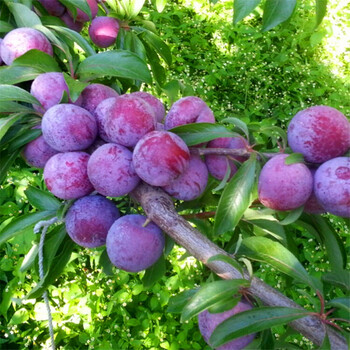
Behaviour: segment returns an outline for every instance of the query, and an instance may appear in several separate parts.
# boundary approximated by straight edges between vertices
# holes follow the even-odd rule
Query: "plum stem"
[[[109,10],[108,9],[105,5],[103,1],[104,0],[98,0],[98,2],[101,6],[102,7],[106,14],[107,16],[109,14]]]
[[[214,154],[217,155],[240,156],[245,156],[249,157],[252,152],[256,152],[253,150],[248,150],[244,148],[240,149],[218,148],[202,148],[190,147],[190,152],[197,155],[202,156]],[[262,153],[263,156],[267,158],[271,158],[280,153]]]

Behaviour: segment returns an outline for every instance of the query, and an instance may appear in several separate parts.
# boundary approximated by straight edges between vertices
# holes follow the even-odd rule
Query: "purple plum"
[[[65,6],[61,4],[58,0],[37,0],[40,2],[50,15],[59,17],[60,16],[65,12]]]
[[[152,95],[146,92],[139,91],[129,94],[141,98],[150,104],[154,110],[157,121],[157,122],[161,123],[164,118],[165,114],[165,109],[164,105],[159,99]]]
[[[108,233],[106,243],[107,253],[112,263],[118,268],[130,272],[139,272],[153,265],[161,256],[164,248],[165,242],[164,236],[160,228],[152,222],[148,223],[144,228],[143,226],[147,218],[144,216],[135,214],[124,216],[115,221]]]
[[[89,27],[88,32],[91,39],[93,43],[97,46],[101,48],[106,48],[114,44],[118,35],[119,29],[119,23],[117,19],[112,17],[101,16],[93,19]]]
[[[72,16],[67,12],[65,12],[60,18],[66,25],[69,28],[77,32],[80,32],[82,29],[84,25],[84,23],[77,20],[74,20]]]

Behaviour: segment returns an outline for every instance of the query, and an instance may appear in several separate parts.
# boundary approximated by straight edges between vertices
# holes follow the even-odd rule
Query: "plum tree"
[[[89,27],[88,32],[91,39],[94,44],[99,47],[104,48],[108,47],[114,44],[118,35],[119,29],[119,25],[118,20],[112,17],[101,16],[93,19]]]
[[[64,78],[63,74],[58,72],[47,72],[49,73],[44,73],[37,76],[32,83],[30,93],[41,103],[42,107],[33,104],[33,108],[39,112],[43,113],[51,107],[57,104],[61,101],[64,91],[69,95],[69,90]]]
[[[65,224],[67,232],[74,242],[81,246],[89,248],[93,248],[105,245],[108,231],[112,225],[120,216],[119,210],[114,203],[106,198],[99,195],[91,195],[79,199],[70,207],[65,217]]]
[[[163,120],[165,115],[165,109],[164,105],[159,99],[152,95],[146,92],[141,91],[137,91],[130,94],[132,96],[136,96],[144,100],[150,104],[154,110],[155,115],[157,120],[160,124]]]
[[[338,157],[327,161],[320,166],[315,172],[314,191],[317,199],[327,212],[344,217],[350,217],[350,157]]]
[[[96,108],[100,103],[106,99],[113,97],[117,97],[120,95],[116,91],[108,86],[102,84],[94,83],[86,87],[82,92],[79,99],[80,100],[79,105],[91,113],[94,114]]]
[[[109,140],[127,147],[134,147],[139,140],[145,135],[156,128],[156,121],[154,111],[148,103],[138,97],[126,94],[116,98],[111,98],[103,101],[103,108],[100,108],[98,113],[103,120],[104,130]],[[106,116],[101,116],[102,111]]]
[[[261,171],[258,182],[258,193],[260,202],[265,206],[272,209],[283,211],[296,209],[304,204],[311,195],[313,186],[313,179],[310,171],[307,166],[301,163],[286,164],[285,159],[289,156],[286,154],[280,154],[273,157],[265,163]]]
[[[313,163],[321,163],[333,158],[343,155],[350,147],[350,124],[346,117],[339,111],[329,106],[313,106],[297,113],[290,122],[288,129],[288,142],[293,152],[298,152],[303,154],[306,161]]]
[[[44,139],[44,138],[41,134],[39,137],[29,142],[24,148],[22,154],[28,165],[39,168],[43,168],[48,160],[54,155],[58,153],[58,151],[49,146]],[[39,126],[34,128],[41,128]]]
[[[88,176],[95,189],[100,193],[106,196],[115,197],[126,195],[136,187],[139,182],[139,178],[136,173],[132,161],[132,152],[125,147],[117,144],[113,144],[109,143],[101,146],[93,152],[88,163]]]
[[[85,196],[91,193],[94,189],[88,178],[87,171],[87,166],[90,155],[84,152],[67,152],[65,153],[59,153],[51,157],[47,162],[44,168],[44,180],[48,190],[54,194],[57,197],[64,200],[75,199]]]
[[[214,115],[212,111],[203,100],[197,97],[193,96],[188,96],[180,99],[174,103],[165,118],[165,129],[168,130],[181,125],[192,123],[198,123],[202,122],[211,123],[215,123],[215,119]]]
[[[200,196],[204,191],[206,187],[208,180],[208,170],[204,162],[200,157],[195,155],[191,155],[190,158],[189,164],[185,171],[168,185],[163,187],[166,192],[175,198],[181,200],[189,201],[194,199]]]
[[[57,0],[39,0],[39,1],[47,11],[50,15],[55,16],[62,16],[65,11],[65,6]]]
[[[77,32],[80,32],[82,29],[84,25],[84,23],[74,19],[69,13],[70,12],[65,12],[64,14],[60,16],[60,18],[67,26],[69,28]]]
[[[205,341],[210,345],[209,340],[211,335],[217,326],[230,317],[238,313],[252,309],[252,307],[249,303],[242,299],[230,310],[219,313],[211,313],[207,310],[201,312],[198,316],[198,323],[200,331]],[[248,344],[252,342],[256,334],[253,333],[233,340],[217,348],[217,350],[239,350],[245,348]]]
[[[94,141],[97,135],[97,123],[94,117],[86,110],[78,106],[71,104],[59,104],[48,109],[45,113],[42,120],[42,130],[45,141],[53,148],[59,151],[72,151],[83,150],[90,146]]]
[[[231,170],[230,174],[230,178],[236,173],[237,169],[232,157],[223,156],[212,154],[214,155],[206,155],[205,160],[207,166],[210,174],[215,178],[219,180],[223,180],[227,171],[227,166],[229,165]],[[233,137],[229,138],[218,138],[211,141],[207,144],[207,148],[214,148],[245,149],[247,146],[247,141],[240,137]],[[247,160],[243,157],[235,156],[234,159],[240,162]]]
[[[133,162],[136,172],[142,180],[154,186],[164,186],[168,185],[185,171],[189,164],[190,155],[188,147],[180,137],[170,132],[164,131],[154,131],[147,134],[139,141],[135,147],[133,155]]]
[[[119,218],[111,227],[107,236],[106,243],[107,253],[112,263],[118,268],[131,272],[139,272],[153,265],[161,256],[164,248],[165,242],[164,236],[160,228],[152,222],[148,223],[145,227],[143,226],[147,219],[144,215],[131,214]]]
[[[52,56],[53,54],[53,50],[51,45],[49,41],[44,34],[37,30],[32,28],[23,27],[21,28],[14,29],[8,32],[1,43],[1,57],[3,61],[6,65],[11,65],[14,59],[19,57],[28,51],[32,49],[36,49],[44,52]]]
[[[77,11],[76,16],[73,15],[69,9],[68,12],[72,18],[74,18],[79,22],[88,22],[90,19],[89,15],[82,11],[82,10],[78,8],[76,9]],[[91,12],[92,19],[96,17],[98,10],[98,5],[96,1],[97,0],[86,0],[87,3],[90,8]]]

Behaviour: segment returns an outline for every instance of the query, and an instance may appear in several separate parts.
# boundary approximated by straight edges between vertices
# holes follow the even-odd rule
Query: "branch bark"
[[[242,278],[241,274],[231,265],[221,261],[207,262],[210,257],[219,254],[229,255],[188,223],[184,218],[177,214],[172,201],[170,197],[160,189],[145,184],[141,184],[130,194],[134,199],[140,203],[149,219],[153,221],[177,243],[186,249],[189,253],[209,267],[214,272],[223,279],[233,279]],[[322,344],[326,331],[329,337],[332,349],[343,350],[348,349],[347,344],[343,336],[331,328],[322,323],[319,318],[312,316],[307,317],[291,322],[290,326],[302,334],[318,346]],[[283,306],[293,308],[302,308],[297,304],[288,298],[281,293],[257,278],[253,277],[249,290],[255,296],[262,300],[265,305],[272,306]],[[249,278],[247,273],[245,278]]]

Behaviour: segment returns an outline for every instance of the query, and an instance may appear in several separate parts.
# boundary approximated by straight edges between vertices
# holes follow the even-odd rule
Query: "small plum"
[[[90,155],[84,152],[67,152],[65,153],[58,153],[50,158],[45,165],[44,170],[44,181],[49,191],[59,198],[65,200],[76,199],[90,194],[94,189],[88,178],[87,171],[87,165]]]
[[[288,142],[293,152],[298,152],[303,154],[306,161],[313,163],[322,163],[330,159],[343,155],[350,147],[350,124],[346,117],[341,112],[334,108],[327,106],[313,106],[297,113],[290,122],[288,129]]]
[[[91,39],[93,43],[97,46],[101,48],[106,48],[114,44],[116,40],[119,30],[119,25],[118,20],[112,17],[101,16],[93,19],[89,27],[88,32]]]
[[[230,178],[237,172],[237,168],[232,158],[240,162],[244,162],[247,158],[238,156],[228,158],[230,157],[220,155],[216,155],[212,154],[205,157],[205,161],[208,168],[210,174],[215,178],[219,180],[223,180],[226,174],[227,170],[227,166],[229,165],[231,170],[230,174]],[[233,137],[229,138],[218,138],[213,140],[208,143],[207,148],[217,148],[240,149],[245,149],[247,146],[247,142],[244,138],[238,137]]]
[[[99,195],[90,195],[78,199],[69,209],[65,218],[65,225],[68,234],[74,242],[81,246],[89,248],[93,248],[105,245],[108,231],[112,225],[120,216],[119,210],[112,201]]]
[[[118,93],[113,89],[108,86],[101,84],[95,83],[86,87],[82,92],[80,96],[80,101],[79,105],[91,113],[94,114],[96,107],[103,101],[109,98],[114,97],[119,97]]]
[[[58,0],[37,0],[40,2],[50,15],[59,17],[60,16],[65,12],[65,6],[61,4]]]
[[[60,16],[60,19],[65,23],[67,27],[77,32],[80,32],[82,29],[84,25],[84,23],[77,20],[74,20],[72,16],[67,12],[64,13],[64,14]]]
[[[124,216],[115,221],[108,233],[106,243],[107,253],[112,263],[118,268],[130,272],[139,272],[153,265],[161,256],[164,248],[165,242],[164,236],[160,228],[152,222],[148,223],[144,228],[143,226],[147,218],[144,216],[135,214]]]
[[[43,107],[38,106],[33,104],[34,109],[39,112],[43,113],[51,107],[57,104],[61,101],[64,91],[69,95],[69,90],[68,86],[65,81],[63,74],[58,72],[47,72],[49,73],[44,73],[37,76],[32,83],[30,93],[40,102]]]
[[[94,117],[86,110],[78,106],[71,104],[59,104],[48,109],[45,113],[42,120],[42,130],[45,141],[53,148],[61,152],[83,150],[90,146],[96,138],[97,134],[97,123]]]
[[[288,156],[288,154],[279,154],[268,160],[261,171],[258,183],[258,193],[260,202],[265,206],[272,209],[282,211],[293,210],[305,204],[312,192],[313,182],[312,174],[306,165],[302,163],[285,164],[285,160]]]
[[[350,218],[350,157],[338,157],[327,161],[320,166],[315,172],[314,187],[314,191],[317,199],[327,212],[338,216]]]
[[[252,306],[242,299],[230,310],[220,313],[211,313],[207,310],[201,312],[198,316],[198,325],[201,333],[206,343],[210,345],[209,340],[213,332],[217,326],[227,319],[238,313],[246,311],[252,309]],[[239,350],[244,348],[250,343],[254,340],[256,334],[254,333],[233,340],[217,348],[217,350]]]
[[[53,52],[52,46],[46,36],[39,31],[32,28],[22,27],[11,30],[9,33],[8,32],[1,43],[1,57],[6,65],[11,65],[14,60],[15,59],[21,56],[31,49],[36,49],[44,52],[52,56]]]
[[[90,19],[89,15],[84,12],[78,8],[77,7],[76,21],[81,22],[86,22],[90,21]],[[97,0],[86,0],[88,5],[89,6],[91,11],[92,19],[96,17],[98,10],[98,5],[96,1]],[[73,19],[74,17],[70,10],[68,10],[68,12]]]
[[[47,144],[42,135],[33,140],[28,143],[24,148],[22,154],[26,162],[31,166],[39,168],[43,168],[48,160],[54,155],[59,152],[55,150]],[[34,127],[39,129],[40,127]]]
[[[104,119],[104,129],[107,136],[110,141],[128,147],[134,147],[136,144],[142,137],[156,128],[156,121],[154,112],[151,106],[141,98],[127,94],[115,98],[111,98],[103,101],[105,108],[102,109],[106,113]]]
[[[129,94],[141,98],[150,104],[154,110],[157,121],[157,122],[161,123],[164,118],[165,114],[165,109],[164,105],[159,99],[152,95],[146,92],[139,91]]]
[[[163,188],[166,192],[175,198],[180,200],[189,201],[199,197],[204,191],[206,187],[208,179],[208,170],[205,164],[200,157],[195,155],[191,155],[189,165],[185,171],[181,175],[168,185]]]
[[[133,162],[136,172],[142,180],[153,186],[164,186],[168,185],[178,177],[185,171],[189,164],[190,155],[188,147],[180,137],[173,133],[165,131],[153,131],[144,136],[137,144],[134,150],[133,157]]]
[[[115,197],[126,195],[134,189],[138,184],[140,180],[134,169],[132,161],[132,152],[125,147],[117,144],[108,143],[99,147],[91,156],[88,165],[88,176],[95,189],[100,193],[106,196]]]
[[[199,123],[203,122],[210,123],[215,123],[215,119],[214,115],[212,111],[203,100],[197,97],[193,96],[188,96],[180,99],[174,103],[165,118],[165,129],[168,130],[174,128],[174,127],[191,123]]]

